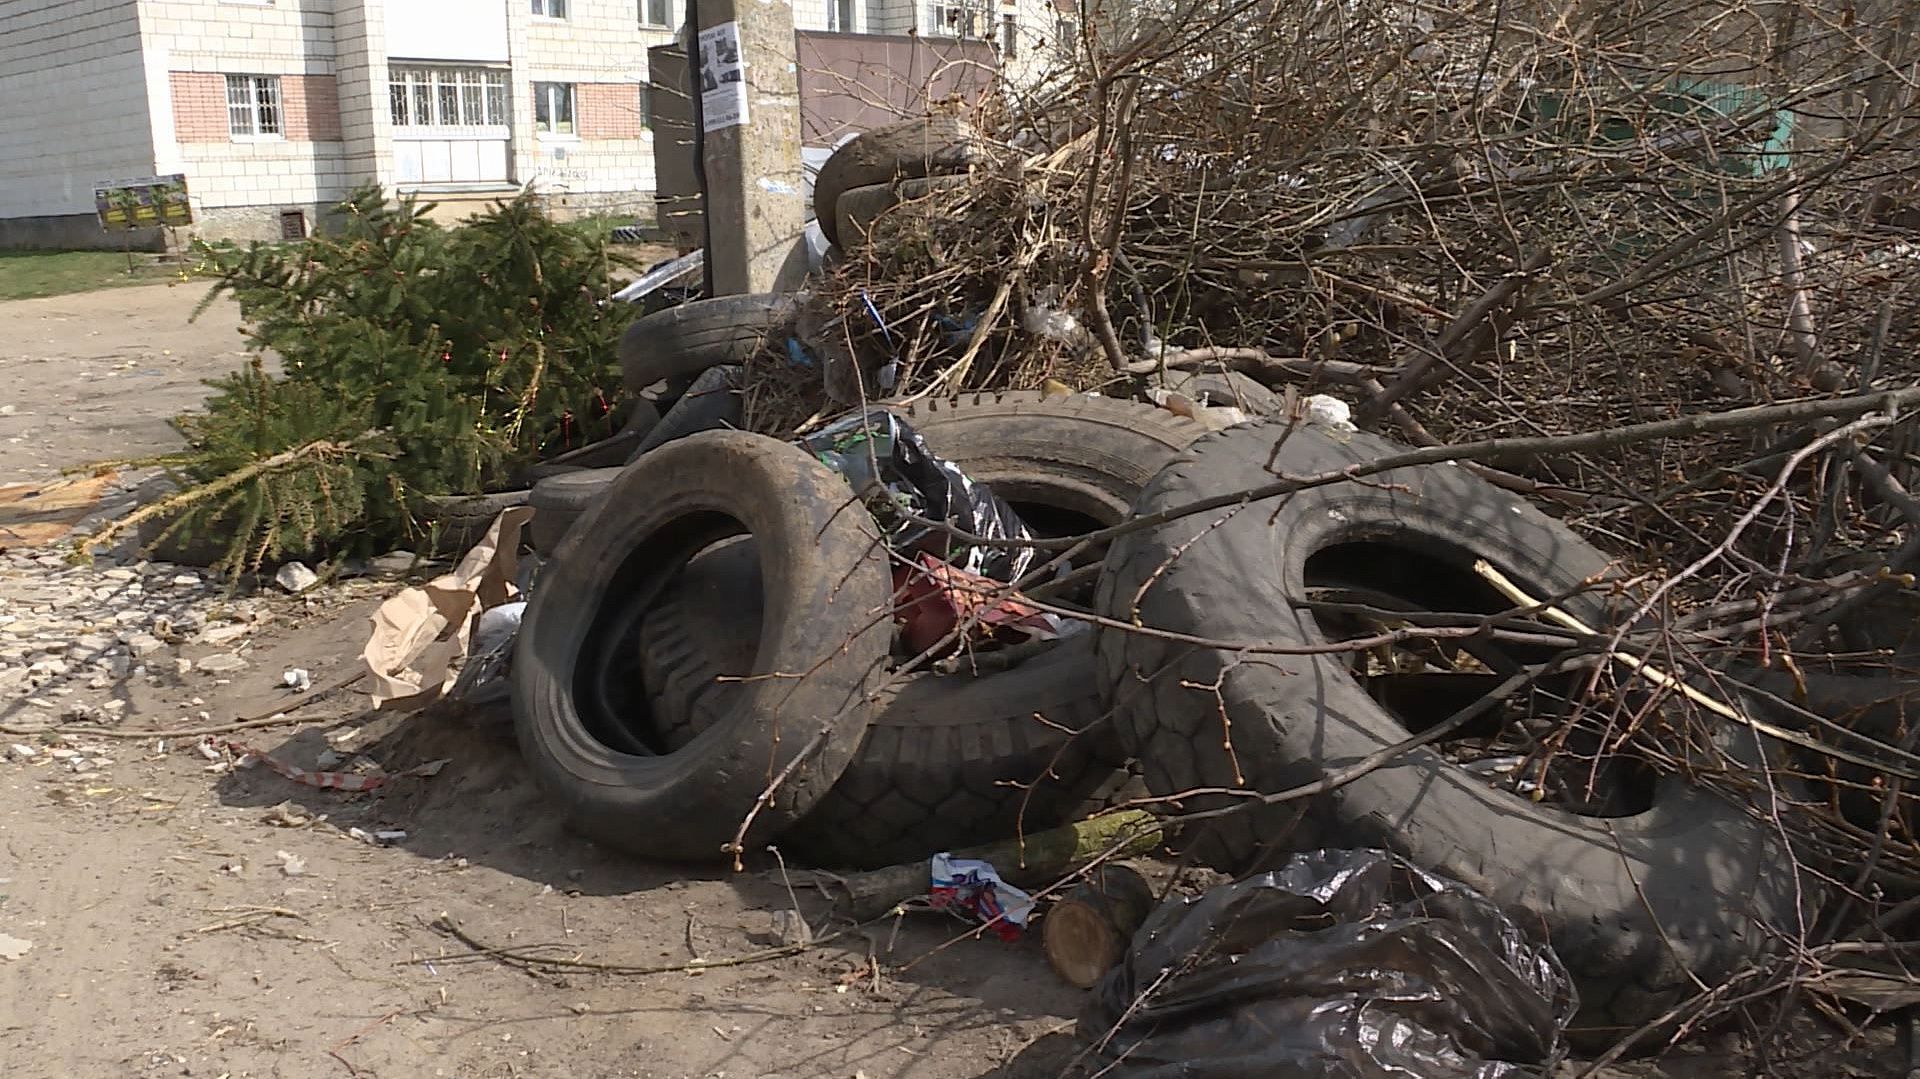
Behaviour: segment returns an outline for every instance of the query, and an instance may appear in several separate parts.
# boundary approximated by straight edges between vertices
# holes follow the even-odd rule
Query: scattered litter
[[[223,761],[225,758],[218,745],[212,738],[204,738],[195,745],[195,751],[208,761]]]
[[[347,772],[303,769],[285,763],[260,750],[237,743],[229,743],[226,748],[239,757],[234,766],[244,768],[259,764],[293,782],[322,789],[361,792],[372,790],[384,785],[396,777],[383,773],[364,775]],[[436,775],[450,760],[441,759],[420,765],[398,774],[402,776],[427,777]]]
[[[1576,1004],[1568,975],[1548,945],[1535,942],[1486,898],[1380,851],[1321,850],[1296,854],[1281,868],[1193,896],[1163,900],[1134,935],[1126,956],[1096,987],[1079,1021],[1079,1032],[1110,1064],[1102,1073],[1123,1079],[1176,1074],[1193,1079],[1226,1079],[1246,1074],[1359,1078],[1492,1079],[1530,1075],[1556,1055]]]
[[[270,808],[265,817],[266,822],[277,827],[302,828],[312,824],[315,818],[310,814],[303,812],[288,801],[284,801]]]
[[[227,623],[206,628],[196,636],[196,641],[216,646],[223,646],[238,640],[252,631],[250,626],[237,623]],[[160,628],[156,622],[156,631]]]
[[[282,681],[285,686],[297,693],[303,693],[309,691],[312,687],[311,673],[306,669],[302,668],[289,668],[283,672]]]
[[[1209,430],[1218,431],[1247,422],[1250,418],[1247,413],[1237,406],[1202,404],[1179,392],[1156,387],[1145,390],[1146,397],[1159,407],[1175,414],[1196,420],[1206,426]]]
[[[772,912],[773,931],[783,947],[805,947],[813,944],[814,936],[811,927],[804,917],[795,909],[780,909]]]
[[[1044,303],[1035,303],[1026,308],[1021,317],[1022,328],[1029,334],[1068,344],[1079,344],[1087,333],[1072,313],[1054,308]]]
[[[357,827],[350,827],[347,833],[350,838],[372,845],[382,846],[405,840],[408,833],[402,830],[367,830]]]
[[[469,645],[476,614],[512,600],[520,532],[532,516],[532,507],[520,506],[504,511],[452,572],[403,591],[383,602],[372,617],[372,631],[361,655],[368,674],[368,690],[375,706],[415,707],[428,703],[442,694],[452,665],[470,652]]]
[[[522,600],[502,604],[482,612],[475,628],[469,657],[448,693],[448,698],[475,705],[504,700],[510,691],[508,673],[514,643],[527,603]]]
[[[1062,620],[1025,602],[1018,593],[1003,595],[1006,589],[1000,582],[955,567],[924,551],[912,565],[897,565],[894,571],[895,617],[901,624],[900,640],[909,653],[917,655],[931,649],[964,624],[969,630],[969,640],[953,640],[954,647],[1000,640],[999,633],[1006,630],[1013,640],[1054,640],[1062,635]]]
[[[306,591],[318,583],[318,575],[310,568],[303,563],[296,561],[283,564],[275,574],[275,583],[288,592],[297,594]]]
[[[1308,397],[1303,401],[1306,420],[1340,434],[1352,434],[1359,429],[1352,423],[1350,406],[1340,399],[1324,394],[1316,394]]]
[[[903,419],[885,410],[875,409],[846,416],[799,442],[861,495],[888,536],[888,545],[897,552],[948,555],[948,533],[901,517],[901,509],[921,518],[947,522],[963,531],[992,539],[1027,540],[1032,535],[1013,508],[985,485],[974,482],[956,466],[932,453],[921,436]],[[1034,559],[1034,549],[969,546],[953,553],[953,563],[965,571],[1007,583],[1024,575]]]
[[[930,864],[930,897],[934,908],[963,912],[988,925],[1004,940],[1015,940],[1026,926],[1035,903],[1027,893],[1004,882],[990,863],[978,860],[954,858],[949,852],[933,855]]]
[[[4,932],[0,932],[0,960],[14,960],[22,957],[34,946],[32,941],[10,936]]]
[[[300,876],[306,874],[306,862],[304,858],[282,850],[275,850],[275,856],[279,861],[283,873],[288,876]]]

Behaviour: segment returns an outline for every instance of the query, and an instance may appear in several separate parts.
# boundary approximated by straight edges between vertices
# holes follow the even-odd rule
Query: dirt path
[[[147,285],[40,299],[0,302],[0,467],[0,484],[31,479],[107,457],[137,457],[176,448],[180,443],[167,420],[198,405],[208,393],[202,381],[230,372],[246,361],[236,304],[223,298],[192,323],[187,318],[207,290],[203,281]]]
[[[0,739],[42,747],[35,757],[0,764],[0,931],[33,947],[0,967],[0,1052],[17,1075],[236,1076],[905,1076],[952,1079],[990,1074],[1047,1074],[1065,1039],[1029,1047],[1070,1023],[1079,996],[1047,978],[1035,945],[968,941],[940,951],[958,925],[937,919],[877,928],[798,956],[733,968],[631,977],[590,972],[541,977],[461,956],[468,948],[431,926],[445,912],[483,941],[631,965],[666,965],[747,954],[775,944],[771,912],[791,904],[784,889],[764,880],[613,858],[560,830],[525,778],[513,746],[451,721],[371,715],[347,693],[305,708],[302,725],[253,737],[251,744],[307,768],[329,747],[401,767],[450,757],[443,771],[361,796],[303,788],[262,767],[230,772],[204,758],[191,739]],[[363,581],[309,601],[280,596],[264,629],[235,648],[249,666],[220,679],[206,674],[131,676],[121,729],[194,724],[200,712],[223,719],[285,707],[293,696],[277,686],[285,666],[304,665],[322,687],[352,665],[374,596],[393,586]],[[104,746],[111,764],[77,775],[45,746]],[[190,644],[145,658],[150,673],[214,649]],[[407,832],[393,847],[376,847],[346,835],[350,828]],[[875,978],[868,954],[888,966],[918,962]]]

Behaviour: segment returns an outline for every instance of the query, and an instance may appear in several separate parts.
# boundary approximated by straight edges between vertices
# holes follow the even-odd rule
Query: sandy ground
[[[167,421],[206,397],[204,381],[232,371],[246,361],[236,305],[223,299],[192,323],[186,320],[207,289],[203,282],[149,285],[0,304],[0,484],[42,478],[53,472],[109,457],[132,458],[172,449],[181,444]]]
[[[1083,999],[1049,973],[1036,943],[957,939],[958,924],[929,916],[846,935],[798,956],[637,976],[592,970],[537,976],[480,955],[435,926],[448,916],[489,948],[545,946],[589,963],[674,967],[746,956],[776,944],[772,914],[794,902],[775,880],[623,860],[564,832],[526,779],[513,747],[456,719],[372,715],[352,692],[318,694],[353,669],[373,605],[396,584],[363,580],[267,601],[273,617],[235,646],[248,665],[229,674],[175,673],[213,648],[175,645],[113,684],[80,691],[71,701],[121,699],[119,724],[76,739],[106,745],[113,762],[82,776],[47,754],[0,763],[0,940],[31,944],[15,958],[0,958],[0,1055],[10,1076],[381,1077],[799,1077],[952,1079],[1058,1076],[1076,1051],[1070,1031]],[[168,448],[166,418],[200,396],[199,382],[241,359],[231,305],[184,325],[200,289],[157,287],[2,305],[5,479],[42,477],[62,466]],[[393,773],[427,760],[451,759],[440,773],[357,795],[301,787],[262,767],[231,772],[174,731],[269,714],[303,700],[278,685],[287,667],[307,668],[317,689],[291,725],[227,736],[307,767],[326,749],[365,755]],[[1881,1036],[1781,1074],[1869,1075],[1893,1073],[1888,1039]],[[1613,1075],[1743,1075],[1716,1042]],[[0,726],[45,720],[18,703],[0,706]],[[350,838],[348,829],[405,831],[390,847]]]

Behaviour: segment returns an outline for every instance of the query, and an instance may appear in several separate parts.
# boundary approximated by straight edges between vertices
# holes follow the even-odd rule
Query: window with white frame
[[[673,25],[671,0],[638,0],[639,25],[650,27],[669,28]]]
[[[568,14],[568,0],[531,0],[531,12],[536,16],[557,19],[566,19]]]
[[[390,102],[393,125],[397,128],[502,127],[511,123],[505,71],[499,69],[394,65],[389,68]]]
[[[984,25],[981,14],[963,3],[943,3],[937,0],[926,5],[927,23],[923,32],[929,36],[964,38],[976,38],[991,30],[990,25]]]
[[[1018,32],[1015,14],[1007,13],[1002,15],[1001,24],[1001,36],[1000,49],[1002,59],[1010,60],[1016,58],[1018,54]]]
[[[226,80],[230,134],[237,137],[269,137],[282,135],[280,82],[278,76],[256,75],[227,75]]]
[[[1071,55],[1078,51],[1080,35],[1079,25],[1076,20],[1062,17],[1056,20],[1053,46],[1057,52]]]
[[[854,0],[828,0],[828,21],[827,30],[835,32],[852,33],[857,32]]]
[[[537,132],[560,135],[571,135],[575,133],[574,116],[574,85],[569,83],[537,82],[533,84],[535,111],[535,128]]]

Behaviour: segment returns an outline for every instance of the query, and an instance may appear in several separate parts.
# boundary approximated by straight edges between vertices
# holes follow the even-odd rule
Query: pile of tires
[[[621,850],[653,858],[712,860],[738,843],[752,850],[771,842],[811,864],[861,869],[1056,826],[1092,811],[1127,778],[1096,670],[1093,635],[1066,636],[1009,669],[900,670],[893,654],[890,561],[875,521],[854,502],[846,482],[796,446],[743,432],[713,430],[678,437],[621,468],[575,473],[536,486],[535,522],[553,553],[529,605],[514,659],[516,729],[535,775],[577,829]],[[1011,393],[915,403],[897,409],[934,452],[1004,497],[1037,529],[1074,534],[1121,522],[1158,470],[1206,430],[1199,423],[1149,405],[1089,396]],[[567,514],[548,514],[544,506],[561,500]]]
[[[1211,432],[1197,420],[1136,401],[1074,394],[1002,393],[897,406],[931,451],[1008,501],[1038,534],[1072,535],[1121,524],[1082,603],[1099,624],[1005,668],[909,669],[893,640],[894,562],[879,526],[838,474],[797,446],[737,431],[740,365],[791,338],[803,296],[743,296],[691,302],[639,318],[619,346],[626,386],[653,405],[614,461],[541,479],[532,489],[534,547],[550,557],[528,609],[513,664],[517,737],[538,778],[575,828],[630,854],[703,861],[772,844],[808,864],[855,869],[907,861],[1072,821],[1105,803],[1137,771],[1184,854],[1233,875],[1260,870],[1311,847],[1377,847],[1478,890],[1548,935],[1578,985],[1583,1030],[1617,1035],[1663,1016],[1679,1000],[1748,966],[1810,919],[1821,894],[1761,815],[1682,777],[1596,754],[1591,783],[1552,792],[1544,766],[1529,789],[1455,750],[1485,732],[1409,745],[1435,722],[1497,716],[1504,687],[1565,651],[1524,633],[1425,653],[1413,667],[1339,644],[1433,612],[1497,615],[1514,607],[1475,567],[1483,563],[1591,625],[1615,625],[1624,611],[1585,584],[1604,575],[1609,560],[1562,523],[1449,463],[1354,475],[1400,448],[1374,436],[1278,417]],[[862,135],[834,153],[814,186],[819,221],[837,245],[856,244],[886,208],[958,182],[977,159],[964,123],[933,117]],[[1256,416],[1285,410],[1281,396],[1242,373],[1172,371],[1163,389]],[[1234,498],[1279,476],[1320,477],[1316,485],[1264,499]],[[1761,766],[1755,741],[1728,735],[1722,758]]]
[[[1803,925],[1817,893],[1762,816],[1679,777],[1622,772],[1619,798],[1569,808],[1496,786],[1434,747],[1393,749],[1464,699],[1433,674],[1397,679],[1357,668],[1353,652],[1327,652],[1324,646],[1355,635],[1299,601],[1317,591],[1378,610],[1493,613],[1513,608],[1473,567],[1483,559],[1535,596],[1554,598],[1589,625],[1614,625],[1620,613],[1584,585],[1605,575],[1609,560],[1562,523],[1451,464],[1404,468],[1192,514],[1180,512],[1204,499],[1270,484],[1276,475],[1336,477],[1404,449],[1379,438],[1306,425],[1258,422],[1203,437],[1155,477],[1133,509],[1156,524],[1116,539],[1104,563],[1097,608],[1108,620],[1096,648],[1122,747],[1139,762],[1148,788],[1189,816],[1181,843],[1203,862],[1236,875],[1278,863],[1291,851],[1321,847],[1383,848],[1478,890],[1547,933],[1581,994],[1579,1029],[1602,1038],[1624,1034],[1744,967]],[[1455,678],[1471,697],[1529,656],[1481,652]],[[1727,753],[1751,759],[1752,734],[1728,731]],[[1250,803],[1247,791],[1288,797]]]

